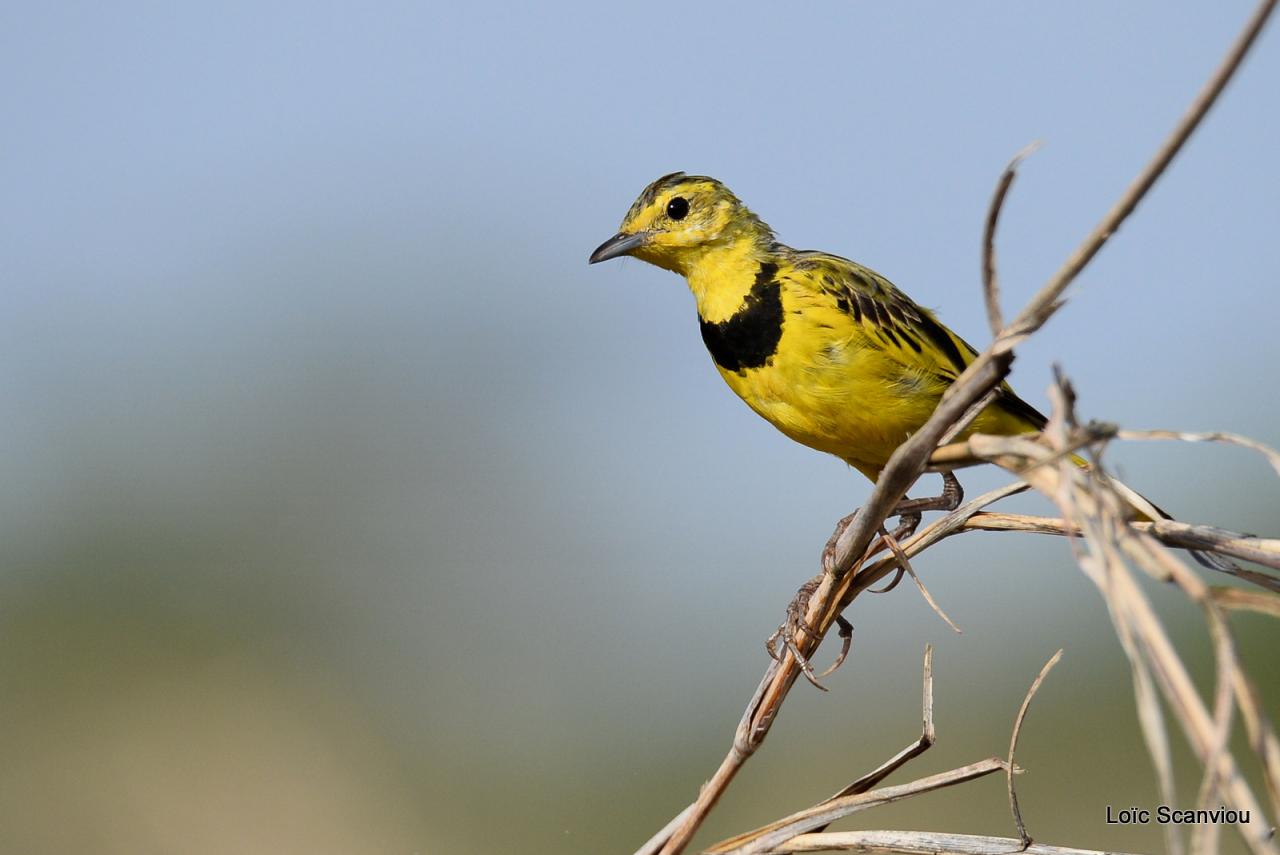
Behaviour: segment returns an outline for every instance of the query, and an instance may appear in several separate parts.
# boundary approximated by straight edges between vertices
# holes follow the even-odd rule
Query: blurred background
[[[865,498],[870,484],[839,462],[789,442],[732,397],[705,354],[684,282],[638,262],[585,264],[647,181],[675,169],[719,176],[794,245],[836,251],[879,269],[980,346],[987,329],[979,291],[979,234],[994,181],[1013,152],[1041,138],[1007,205],[999,249],[1007,312],[1021,305],[1087,231],[1158,144],[1238,31],[1251,3],[703,4],[636,4],[8,4],[1,13],[0,309],[0,852],[630,852],[688,802],[719,760],[765,661],[762,645],[838,519]],[[965,634],[955,637],[908,585],[855,605],[855,651],[825,696],[800,684],[773,733],[698,839],[705,843],[815,802],[894,753],[918,735],[920,653],[935,642],[938,745],[898,781],[1004,752],[1017,703],[1044,660],[1066,647],[1021,735],[1023,813],[1039,842],[1160,850],[1158,829],[1106,827],[1104,807],[1159,804],[1132,708],[1128,670],[1099,598],[1058,540],[974,534],[932,550],[916,567]],[[1020,353],[1013,381],[1038,406],[1056,361],[1076,380],[1082,414],[1131,426],[1230,430],[1280,444],[1278,187],[1280,36],[1272,27],[1182,157],[1074,289],[1070,305]],[[1243,450],[1169,444],[1115,448],[1110,457],[1129,481],[1186,519],[1276,534],[1280,482]],[[1001,782],[991,779],[889,808],[857,825],[1012,834]],[[1280,709],[1274,627],[1242,617],[1235,626],[1273,717]],[[1199,617],[1175,598],[1152,592],[1205,683],[1212,665]],[[1183,753],[1181,791],[1189,808],[1199,781]],[[968,474],[972,494],[999,479]]]

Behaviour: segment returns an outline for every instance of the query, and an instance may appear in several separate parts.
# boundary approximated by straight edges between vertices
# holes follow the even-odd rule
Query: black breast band
[[[725,370],[737,372],[765,365],[775,353],[781,336],[784,317],[779,283],[775,279],[778,265],[766,262],[761,264],[753,285],[743,304],[736,313],[724,321],[711,323],[699,318],[702,337],[715,362]]]

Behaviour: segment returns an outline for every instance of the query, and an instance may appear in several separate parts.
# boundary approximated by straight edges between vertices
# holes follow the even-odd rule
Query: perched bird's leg
[[[844,661],[851,647],[852,625],[842,616],[837,616],[836,621],[842,641],[842,648],[835,661],[822,675],[816,675],[812,665],[799,649],[796,638],[801,629],[811,638],[818,632],[804,621],[809,602],[825,575],[835,573],[835,557],[839,540],[860,512],[856,510],[838,522],[822,553],[821,561],[823,573],[802,585],[788,606],[784,621],[765,642],[766,649],[772,659],[779,660],[785,651],[789,651],[798,663],[805,677],[816,687],[826,690],[818,681],[819,676],[824,677],[836,670]],[[918,499],[903,499],[891,514],[899,518],[899,523],[891,534],[882,533],[882,543],[887,546],[906,538],[915,532],[925,511],[950,511],[958,507],[963,499],[963,489],[953,472],[943,472],[943,490],[940,496]],[[897,576],[884,590],[891,590],[904,573],[900,567]]]
[[[889,536],[896,540],[903,540],[914,534],[922,519],[921,512],[898,513],[899,523]],[[914,500],[905,500],[902,504],[917,501],[925,502],[932,501],[932,499]]]
[[[816,675],[810,661],[801,651],[796,640],[797,633],[802,630],[813,639],[819,632],[804,620],[810,599],[821,583],[823,575],[821,574],[802,585],[788,606],[785,620],[765,642],[766,649],[771,658],[780,660],[783,652],[775,646],[781,640],[784,651],[790,652],[806,678],[817,688],[827,692],[827,688],[818,681],[819,677],[824,677],[835,671],[843,662],[850,651],[853,628],[852,624],[841,616],[835,617],[839,635],[842,640],[841,650],[832,665],[820,675]]]
[[[804,618],[810,599],[822,581],[822,574],[804,583],[788,605],[784,621],[766,641],[766,649],[771,658],[780,662],[785,652],[790,652],[806,678],[812,685],[826,692],[827,688],[819,683],[811,664],[801,651],[796,640],[797,633],[802,627],[807,635],[814,636],[817,632],[805,622]],[[779,641],[783,642],[781,651],[775,645]]]
[[[821,558],[821,566],[825,574],[835,575],[835,556],[838,541],[858,515],[859,510],[855,509],[852,513],[839,520],[833,532],[823,550]]]
[[[893,546],[914,534],[922,519],[922,511],[952,511],[959,507],[963,499],[964,491],[956,476],[950,470],[941,473],[944,482],[942,494],[938,496],[920,499],[909,499],[905,497],[895,508],[891,515],[899,516],[899,523],[891,533],[880,530],[886,546]],[[891,582],[879,589],[873,589],[873,593],[885,593],[894,589],[901,580],[905,572],[904,568],[900,566]]]
[[[805,621],[809,603],[822,581],[824,576],[835,572],[835,554],[839,539],[857,517],[857,509],[839,521],[823,550],[821,559],[822,573],[803,584],[787,607],[785,620],[765,642],[767,653],[775,660],[780,660],[785,650],[789,651],[795,659],[805,677],[815,686],[826,691],[826,687],[821,685],[810,662],[799,649],[795,636],[802,630],[809,637],[816,637],[819,632]],[[841,650],[834,662],[821,676],[826,676],[838,668],[846,658],[851,646],[853,626],[844,618],[837,615],[836,620],[842,642]],[[777,648],[780,641],[783,648]]]
[[[821,583],[824,576],[835,572],[835,554],[838,541],[857,516],[857,509],[839,521],[823,550],[821,559],[822,573],[804,583],[788,605],[784,620],[764,644],[769,656],[779,662],[785,652],[789,651],[795,659],[805,677],[819,689],[826,690],[819,682],[811,664],[800,650],[796,640],[797,633],[802,630],[807,636],[816,637],[817,631],[804,620],[811,599]],[[852,625],[842,617],[836,617],[843,641],[842,649],[834,664],[824,672],[823,677],[832,672],[844,661],[851,643]],[[777,646],[780,641],[782,645],[781,651]]]
[[[964,500],[964,489],[954,472],[942,472],[942,495],[935,495],[926,499],[902,499],[893,510],[890,516],[897,516],[902,524],[914,517],[916,526],[920,525],[920,513],[927,511],[955,511]],[[892,535],[899,538],[896,530]],[[915,531],[915,526],[911,526],[911,531]],[[903,529],[901,524],[899,530]]]

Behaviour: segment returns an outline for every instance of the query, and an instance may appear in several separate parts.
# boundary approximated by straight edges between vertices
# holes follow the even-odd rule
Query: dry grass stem
[[[1027,834],[1025,824],[1021,815],[1014,782],[1014,762],[1016,749],[1023,722],[1028,711],[1032,700],[1049,672],[1061,658],[1063,650],[1059,649],[1045,664],[1031,685],[1017,713],[1012,731],[1006,765],[1008,796],[1011,810],[1021,843],[1024,848],[1032,842],[1031,837]]]
[[[1000,306],[995,241],[998,223],[1006,198],[1015,178],[1020,164],[1040,147],[1041,143],[1037,141],[1025,147],[1014,156],[1007,165],[999,180],[990,205],[984,228],[982,263],[984,301],[993,338],[999,337],[1004,328],[1004,321]]]
[[[816,829],[853,814],[922,794],[968,782],[1003,770],[1006,762],[1000,758],[992,757],[983,760],[901,785],[838,798],[804,810],[757,830],[723,842],[706,850],[709,855],[758,855],[769,852],[782,843],[798,834]]]
[[[851,852],[899,853],[903,855],[990,855],[997,852],[1006,855],[1118,855],[1126,855],[1112,850],[1102,851],[1036,844],[1022,847],[1018,839],[988,836],[915,831],[873,830],[801,835],[774,849],[777,854],[834,851]]]
[[[881,526],[880,534],[884,542],[888,545],[896,560],[900,570],[908,574],[927,603],[938,616],[957,634],[963,634],[961,630],[944,611],[932,596],[911,565],[908,557],[896,539]],[[887,593],[897,582],[897,576],[893,582],[885,588],[875,592],[879,593]]]
[[[1156,429],[1158,430],[1120,430],[1117,435],[1119,439],[1144,440],[1168,440],[1190,442],[1206,442],[1230,444],[1250,449],[1262,455],[1280,476],[1280,452],[1262,443],[1245,436],[1224,432],[1182,432]]]
[[[932,646],[926,646],[923,671],[922,733],[918,739],[871,773],[864,775],[834,795],[812,807],[799,811],[754,830],[718,843],[705,851],[711,855],[742,855],[788,851],[807,851],[790,848],[792,840],[803,834],[808,838],[810,847],[817,841],[816,833],[824,831],[832,821],[899,800],[968,781],[1002,770],[1007,774],[1011,808],[1021,836],[1017,852],[1030,846],[1032,841],[1025,831],[1011,777],[1019,770],[1012,764],[1018,737],[1031,702],[1046,676],[1062,655],[1061,649],[1043,667],[1024,698],[1015,717],[1007,760],[992,758],[899,786],[872,790],[879,782],[933,745],[936,740],[933,718],[933,685]],[[824,835],[822,840],[831,844],[836,838]]]
[[[1134,672],[1135,695],[1148,746],[1158,771],[1164,799],[1173,796],[1167,736],[1156,690],[1168,707],[1207,774],[1200,799],[1215,791],[1228,805],[1265,817],[1226,745],[1232,703],[1256,705],[1256,695],[1234,652],[1234,641],[1212,589],[1149,534],[1135,530],[1126,523],[1126,503],[1099,465],[1088,471],[1070,464],[1044,465],[1054,455],[1044,445],[1015,438],[973,437],[971,450],[1021,475],[1060,505],[1066,523],[1081,534],[1081,566],[1100,588]],[[1219,671],[1213,715],[1207,710],[1157,615],[1130,572],[1127,561],[1158,581],[1172,583],[1204,611],[1213,636]],[[1270,794],[1280,773],[1268,745],[1276,739],[1257,709],[1243,715]],[[1054,389],[1055,416],[1045,434],[1050,443],[1067,442],[1072,416],[1062,410],[1069,396],[1063,389]],[[1277,851],[1262,821],[1237,826],[1246,844],[1256,853]],[[1181,843],[1170,840],[1170,851],[1180,851]],[[1192,842],[1207,845],[1202,837]]]
[[[1280,596],[1237,588],[1223,587],[1216,587],[1211,590],[1210,594],[1220,607],[1231,610],[1253,611],[1258,613],[1280,618]]]
[[[826,802],[846,796],[866,792],[911,760],[927,751],[937,741],[933,715],[933,645],[926,645],[924,657],[922,699],[922,731],[920,737],[874,770],[860,777],[829,798]]]
[[[1152,522],[1129,522],[1128,526],[1134,531],[1148,533],[1167,546],[1213,552],[1254,562],[1280,570],[1280,539],[1242,534],[1211,526],[1191,524],[1172,520],[1159,520]],[[971,516],[964,524],[966,529],[990,531],[1020,531],[1034,533],[1078,536],[1080,532],[1078,527],[1068,525],[1063,519],[1028,515],[993,512],[983,512]],[[1280,580],[1255,571],[1237,572],[1233,575],[1272,590],[1280,589]]]

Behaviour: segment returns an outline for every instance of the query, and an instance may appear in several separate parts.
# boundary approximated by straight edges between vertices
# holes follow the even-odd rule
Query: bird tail
[[[1032,406],[1018,397],[1006,383],[1001,387],[997,399],[999,407],[1035,431],[1043,431],[1047,423],[1047,418]],[[1136,512],[1138,521],[1174,520],[1173,516],[1130,487],[1112,478],[1111,483],[1122,497]],[[1195,561],[1206,568],[1222,572],[1233,573],[1240,569],[1229,559],[1210,553],[1194,550],[1187,550]],[[1078,455],[1072,454],[1070,460],[1082,469],[1088,470],[1092,468],[1090,463]]]
[[[1139,493],[1118,480],[1113,479],[1109,482],[1116,490],[1137,512],[1139,521],[1175,520],[1173,516]],[[1215,554],[1194,550],[1188,550],[1193,559],[1202,566],[1214,570],[1231,573],[1238,569],[1230,560]],[[1089,465],[1084,461],[1077,459],[1078,463]]]

